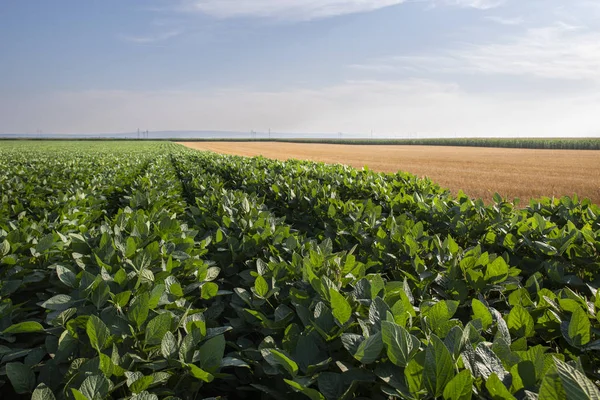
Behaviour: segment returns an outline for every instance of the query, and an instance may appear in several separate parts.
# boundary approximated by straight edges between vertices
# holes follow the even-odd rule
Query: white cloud
[[[498,16],[486,16],[485,18],[488,20],[498,23],[502,25],[510,25],[508,26],[520,25],[524,23],[525,22],[524,18],[520,16],[518,17],[514,17],[510,18]]]
[[[568,95],[558,98],[541,95],[516,93],[470,93],[453,84],[419,80],[398,81],[351,81],[314,90],[301,89],[273,92],[233,89],[208,92],[167,91],[155,92],[107,91],[71,92],[31,98],[0,97],[0,131],[7,132],[35,131],[77,133],[135,131],[138,127],[151,130],[210,130],[265,131],[269,128],[282,132],[331,132],[388,134],[434,136],[551,136],[592,135],[600,133],[600,95],[592,90],[588,94]],[[31,126],[31,115],[35,115],[35,126]]]
[[[184,0],[183,10],[194,11],[220,18],[253,17],[271,18],[289,20],[307,20],[330,17],[340,15],[367,12],[403,3],[407,0]]]
[[[474,8],[484,10],[486,10],[498,7],[506,3],[506,0],[436,0],[443,4],[457,6],[467,8]]]
[[[600,84],[600,32],[561,23],[546,27],[526,29],[523,34],[516,35],[498,42],[485,44],[471,44],[448,50],[443,50],[427,54],[399,56],[376,60],[364,64],[349,66],[356,69],[386,72],[395,71],[409,71],[480,74],[493,75],[507,75],[576,81],[592,81]]]
[[[148,44],[165,41],[180,35],[184,32],[181,28],[168,31],[154,34],[140,36],[136,35],[120,35],[120,38],[126,41],[139,44]]]

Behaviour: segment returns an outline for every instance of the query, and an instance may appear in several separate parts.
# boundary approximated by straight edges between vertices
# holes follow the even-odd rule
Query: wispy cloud
[[[593,81],[600,84],[600,32],[561,23],[546,27],[526,29],[524,33],[493,43],[464,45],[458,48],[431,53],[392,57],[350,67],[357,69],[383,72],[398,71],[411,71],[500,75],[514,75],[553,79]]]
[[[183,33],[183,29],[176,29],[174,30],[146,35],[121,35],[119,36],[122,40],[133,43],[140,44],[151,44],[159,42],[162,42],[180,35]]]
[[[467,8],[474,8],[484,10],[492,9],[500,6],[506,3],[506,0],[434,0],[438,3],[449,5],[457,6]]]
[[[506,18],[508,17],[496,16],[486,16],[485,18],[488,20],[495,22],[502,25],[507,25],[512,26],[521,25],[525,22],[524,18],[520,16],[516,17]]]
[[[252,17],[271,18],[287,20],[310,20],[348,14],[367,12],[403,3],[408,0],[280,0],[184,0],[183,10],[200,12],[215,17],[221,18]]]
[[[240,0],[184,0],[180,9],[193,12],[199,12],[219,18],[254,17],[287,20],[311,20],[349,14],[368,12],[404,3],[417,1],[427,3],[433,6],[440,5],[456,6],[466,8],[474,8],[484,10],[495,8],[505,3],[507,0]]]

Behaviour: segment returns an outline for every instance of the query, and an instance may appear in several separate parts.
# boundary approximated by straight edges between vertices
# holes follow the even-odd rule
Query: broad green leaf
[[[67,295],[63,294],[58,294],[47,300],[41,304],[41,307],[51,310],[58,311],[62,311],[66,309],[71,307],[72,301],[71,297]]]
[[[450,380],[443,392],[443,396],[445,400],[469,400],[472,398],[473,388],[473,378],[470,371],[466,370],[463,370]]]
[[[226,343],[224,335],[218,335],[206,341],[200,348],[199,351],[199,363],[200,367],[208,371],[212,371],[217,369],[221,364],[224,355]]]
[[[436,303],[422,312],[422,317],[426,317],[429,325],[434,332],[441,337],[445,337],[448,332],[452,327],[448,322],[454,315],[458,307],[459,301],[443,300]]]
[[[149,297],[148,293],[143,293],[133,299],[131,303],[127,314],[130,321],[135,324],[138,329],[143,325],[147,318],[149,313]]]
[[[83,394],[78,390],[74,388],[71,388],[71,391],[75,400],[90,400]]]
[[[88,319],[86,325],[86,332],[89,338],[91,346],[100,352],[109,345],[110,333],[109,329],[102,320],[95,315],[91,315]]]
[[[191,375],[195,378],[208,383],[212,382],[214,380],[214,376],[208,372],[200,368],[193,364],[186,364],[189,369]]]
[[[502,257],[497,257],[493,262],[487,265],[485,272],[484,279],[491,284],[497,284],[502,282],[506,280],[508,276],[509,267],[505,261]]]
[[[321,372],[318,377],[318,387],[320,392],[328,399],[339,399],[343,395],[344,391],[344,381],[341,374],[337,373],[329,372]]]
[[[61,265],[56,265],[56,269],[57,275],[60,281],[69,287],[74,288],[78,287],[77,286],[77,279],[76,274],[66,267]]]
[[[298,366],[296,362],[291,359],[286,355],[282,352],[276,349],[270,348],[260,350],[264,359],[270,364],[274,366],[281,366],[293,377],[297,376],[298,370]]]
[[[218,292],[219,288],[218,284],[217,284],[213,282],[207,282],[202,285],[201,290],[201,297],[204,299],[210,299],[216,296]]]
[[[11,248],[10,243],[6,240],[2,240],[4,241],[0,242],[0,256],[4,256],[8,254],[9,253]]]
[[[113,296],[113,302],[121,308],[125,307],[129,301],[132,293],[131,291],[124,291]]]
[[[519,305],[515,305],[511,310],[508,316],[508,322],[507,320],[508,327],[517,337],[521,336],[530,337],[534,336],[535,332],[534,327],[534,322],[533,318],[527,310]]]
[[[174,358],[177,354],[178,351],[177,342],[174,335],[168,330],[163,337],[161,343],[161,353],[164,358]]]
[[[34,390],[36,382],[35,375],[33,371],[30,367],[19,362],[10,362],[6,364],[6,374],[12,385],[14,390],[17,394],[21,394],[30,393]]]
[[[393,322],[382,321],[382,339],[387,349],[387,355],[391,362],[400,367],[405,367],[419,350],[420,342],[416,337],[410,334],[407,330]]]
[[[355,354],[353,354],[354,358],[360,361],[364,364],[369,364],[377,360],[383,348],[383,344],[381,332],[377,332],[366,339],[360,343]]]
[[[180,284],[176,282],[174,283],[172,283],[169,287],[169,291],[170,293],[178,298],[183,297],[184,295],[183,290]]]
[[[557,372],[556,366],[553,364],[550,368],[542,378],[542,382],[540,387],[539,394],[540,398],[544,400],[562,400],[567,398],[561,379]]]
[[[153,384],[154,380],[153,376],[149,375],[151,376],[142,376],[142,377],[138,379],[130,385],[130,388],[133,393],[139,393],[143,391]]]
[[[44,383],[40,383],[35,389],[32,395],[31,400],[55,400],[55,397],[51,389],[47,387]]]
[[[336,290],[334,288],[330,288],[329,291],[331,301],[332,311],[333,314],[340,324],[343,325],[349,320],[352,314],[352,309],[345,297]]]
[[[2,333],[5,334],[31,333],[39,332],[43,332],[44,330],[43,326],[39,323],[34,321],[27,321],[15,324],[14,324],[5,329]]]
[[[160,344],[165,334],[170,331],[172,320],[171,314],[168,311],[160,314],[148,322],[147,326],[145,330],[145,338],[146,344],[153,345]]]
[[[309,388],[304,386],[299,383],[292,380],[284,379],[285,382],[294,389],[310,398],[312,400],[326,400],[324,396],[316,390]]]
[[[423,374],[425,359],[425,352],[419,352],[408,364],[404,371],[405,378],[410,392],[415,393],[419,392],[423,387]]]
[[[485,386],[489,393],[492,400],[517,400],[510,392],[494,372],[489,377],[486,382]]]
[[[487,307],[480,301],[476,299],[472,299],[473,319],[481,319],[483,329],[486,330],[492,325],[493,319],[491,314]]]
[[[430,394],[436,397],[441,396],[447,384],[451,381],[455,374],[454,363],[451,355],[449,351],[442,341],[436,335],[431,335],[430,342],[426,349],[423,376],[424,383]]]
[[[590,380],[582,372],[555,357],[554,360],[557,372],[561,380],[565,393],[568,399],[583,399],[600,400],[600,391],[594,383]]]
[[[263,298],[268,294],[269,290],[269,286],[264,277],[260,275],[256,278],[254,287],[257,294],[259,296]]]
[[[83,382],[79,389],[80,392],[90,400],[100,400],[105,398],[108,394],[112,386],[110,382],[107,378],[102,375],[91,375],[86,378]]]
[[[590,340],[591,323],[590,322],[586,312],[582,308],[578,307],[573,313],[571,317],[568,328],[568,334],[572,342],[576,346],[582,346],[587,344]]]
[[[154,310],[158,305],[162,296],[165,291],[166,287],[164,284],[159,284],[155,285],[150,293],[148,304],[148,306],[150,310]]]

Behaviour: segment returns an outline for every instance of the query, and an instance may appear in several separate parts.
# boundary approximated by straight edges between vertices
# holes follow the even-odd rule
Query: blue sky
[[[587,136],[600,135],[600,2],[584,0],[255,0],[167,0],[137,1],[107,0],[3,1],[0,5],[0,133],[49,132],[66,133],[129,132],[137,129],[162,130],[212,130],[373,133],[377,135],[426,136]]]

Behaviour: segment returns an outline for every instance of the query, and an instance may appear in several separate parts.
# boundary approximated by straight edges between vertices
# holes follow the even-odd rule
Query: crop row
[[[0,177],[3,194],[0,222],[0,381],[0,393],[8,397],[99,399],[108,398],[156,399],[237,398],[336,399],[340,398],[465,399],[598,398],[600,306],[598,287],[600,208],[577,198],[543,199],[522,209],[498,197],[492,206],[462,195],[454,197],[433,183],[402,173],[387,175],[346,167],[295,161],[284,162],[194,152],[170,143],[147,143],[141,151],[126,146],[103,143],[92,149],[76,143],[62,144],[63,149],[41,148],[27,154],[40,163],[28,164],[21,151],[0,149],[4,170]],[[43,173],[27,182],[27,166],[35,164]],[[43,234],[25,235],[39,226]],[[30,203],[34,198],[48,202],[37,206]],[[55,193],[81,193],[68,198]]]

